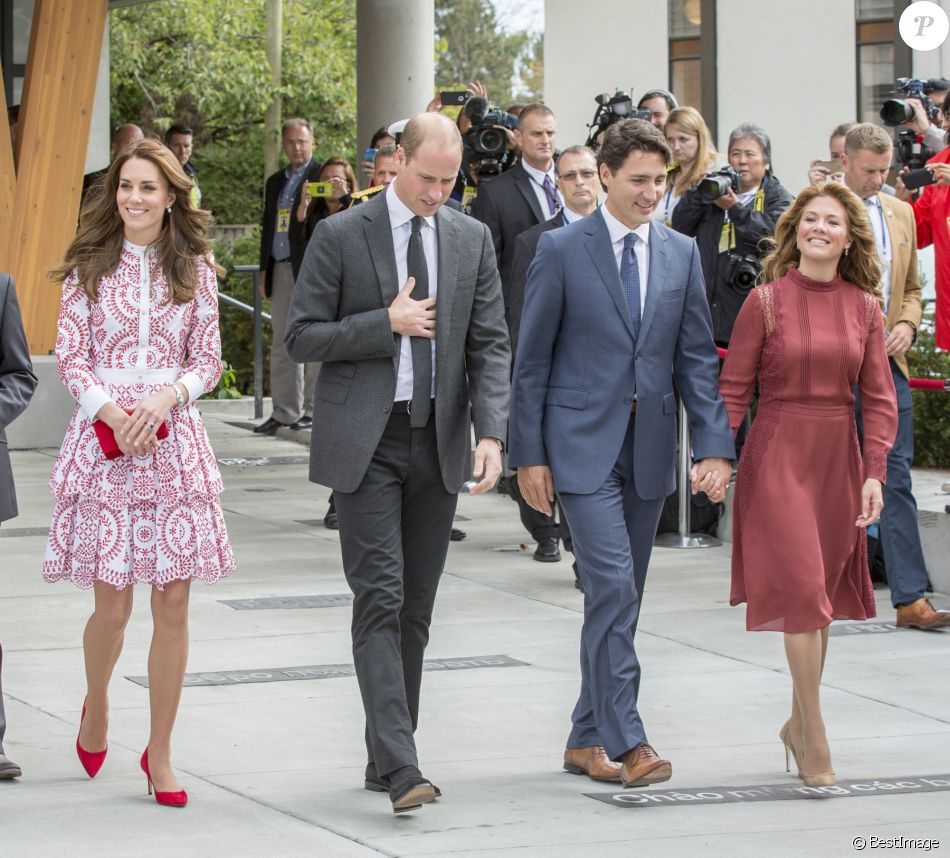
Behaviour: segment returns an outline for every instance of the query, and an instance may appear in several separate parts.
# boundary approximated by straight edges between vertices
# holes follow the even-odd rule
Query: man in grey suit
[[[650,219],[664,189],[671,153],[661,132],[649,123],[630,119],[609,127],[598,155],[598,171],[607,195],[605,205],[587,218],[542,236],[528,276],[512,389],[509,459],[526,499],[537,510],[548,513],[556,492],[569,522],[585,594],[585,615],[581,641],[581,688],[564,757],[564,769],[597,779],[621,781],[626,788],[669,780],[673,767],[650,746],[637,708],[640,674],[634,639],[649,559],[664,498],[673,491],[676,430],[674,380],[689,414],[694,458],[693,487],[722,500],[736,450],[718,387],[718,364],[696,243]]]
[[[354,596],[352,630],[354,660],[366,717],[367,765],[365,788],[389,792],[394,813],[416,808],[441,794],[419,771],[413,734],[418,722],[423,657],[438,583],[444,566],[458,493],[471,473],[473,494],[491,490],[501,472],[501,448],[506,426],[510,358],[499,278],[490,233],[484,225],[444,206],[454,185],[461,162],[461,138],[453,122],[430,112],[409,120],[395,156],[397,177],[384,194],[318,224],[305,255],[290,310],[285,341],[293,360],[323,362],[314,393],[321,407],[312,429],[310,479],[335,492],[344,572]],[[478,442],[471,467],[471,418]]]
[[[25,410],[36,388],[37,378],[33,371],[12,278],[7,274],[0,273],[0,524],[18,514],[13,476],[6,440],[6,427]],[[0,780],[21,776],[21,768],[5,756],[3,742],[6,726],[2,692],[2,681],[0,681]],[[0,643],[0,674],[2,674],[3,651]]]

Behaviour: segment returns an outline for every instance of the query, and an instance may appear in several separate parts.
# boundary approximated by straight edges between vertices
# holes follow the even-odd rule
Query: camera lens
[[[729,178],[725,176],[713,176],[703,180],[700,184],[700,193],[707,202],[712,202],[727,193],[731,186],[731,182]]]
[[[880,111],[880,115],[885,124],[889,126],[894,127],[910,121],[914,118],[914,112],[912,107],[906,100],[900,99],[889,99],[884,102]]]
[[[494,154],[499,153],[505,149],[505,137],[498,129],[490,128],[482,131],[479,137],[478,146],[484,152]]]

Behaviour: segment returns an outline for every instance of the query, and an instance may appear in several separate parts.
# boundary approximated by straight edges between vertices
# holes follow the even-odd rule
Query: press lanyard
[[[735,249],[736,245],[735,226],[730,217],[728,210],[724,214],[724,220],[720,237],[719,248],[720,253],[727,252]],[[752,201],[752,211],[758,213],[764,213],[764,181],[756,191]]]

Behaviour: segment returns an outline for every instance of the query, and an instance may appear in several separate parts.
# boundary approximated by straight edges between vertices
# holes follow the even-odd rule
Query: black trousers
[[[438,458],[434,419],[423,429],[411,429],[409,415],[391,416],[364,479],[355,493],[335,492],[344,571],[354,597],[352,623],[353,656],[366,718],[367,754],[381,776],[407,765],[418,765],[413,734],[418,724],[423,659],[438,585],[444,566],[458,497],[444,490]]]

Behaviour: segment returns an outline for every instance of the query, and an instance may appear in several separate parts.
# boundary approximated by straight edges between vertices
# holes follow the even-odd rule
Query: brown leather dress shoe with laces
[[[936,610],[927,598],[920,598],[911,604],[898,606],[897,611],[896,626],[904,628],[914,628],[927,630],[942,628],[950,626],[950,611]]]
[[[595,781],[616,782],[621,782],[621,766],[608,758],[603,746],[593,746],[581,748],[565,748],[563,769],[573,774],[586,775]]]
[[[672,766],[670,760],[660,759],[650,744],[643,743],[626,753],[623,757],[621,767],[621,779],[624,788],[646,786],[667,781],[672,777]]]

